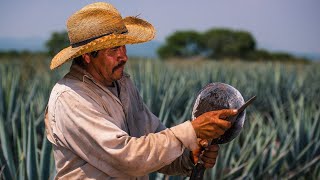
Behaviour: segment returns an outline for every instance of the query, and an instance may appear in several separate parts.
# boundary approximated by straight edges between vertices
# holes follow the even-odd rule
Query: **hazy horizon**
[[[110,0],[109,2],[115,6],[121,13],[124,17],[130,15],[137,15],[153,24],[157,30],[157,35],[154,41],[164,42],[165,38],[177,30],[195,30],[201,32],[205,31],[211,28],[228,28],[236,30],[244,30],[250,32],[255,38],[259,48],[265,48],[272,51],[279,51],[305,53],[315,53],[320,54],[320,24],[318,21],[320,5],[320,1],[312,0],[303,1],[301,0],[288,0],[278,1],[274,0],[262,1],[250,0],[236,1],[228,0],[224,1],[210,0],[204,0],[200,2],[192,1],[188,2],[180,0],[172,1],[165,0],[157,2],[144,0],[128,1]],[[15,39],[48,39],[53,31],[60,31],[65,30],[65,22],[70,15],[85,5],[96,1],[89,0],[78,2],[58,0],[54,1],[44,0],[30,0],[28,1],[16,0],[2,2],[0,8],[0,22],[2,26],[0,30],[0,38]]]

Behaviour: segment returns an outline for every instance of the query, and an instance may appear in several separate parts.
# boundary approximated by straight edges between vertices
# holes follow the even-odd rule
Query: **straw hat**
[[[110,4],[103,2],[98,2],[86,6],[69,17],[67,24],[67,30],[71,46],[68,47],[60,51],[51,61],[50,70],[58,67],[67,61],[83,54],[102,49],[125,45],[126,44],[132,44],[146,42],[154,38],[155,34],[155,28],[149,23],[136,17],[130,17],[122,18],[117,9]]]

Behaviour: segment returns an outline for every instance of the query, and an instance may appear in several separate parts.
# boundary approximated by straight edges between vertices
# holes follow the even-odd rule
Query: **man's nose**
[[[128,59],[126,52],[126,47],[124,44],[122,47],[121,45],[118,49],[118,53],[117,51],[118,55],[122,61],[127,61]]]

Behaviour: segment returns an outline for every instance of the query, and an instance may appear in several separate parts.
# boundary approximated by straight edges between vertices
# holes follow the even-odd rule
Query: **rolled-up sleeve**
[[[151,133],[145,136],[139,138],[131,137],[124,131],[112,122],[115,122],[110,115],[93,99],[89,96],[81,95],[71,91],[65,91],[56,99],[54,114],[55,124],[54,131],[60,144],[72,151],[88,163],[112,177],[142,176],[155,171],[169,164],[182,155],[185,148],[192,149],[197,147],[196,139],[194,131],[190,122],[186,122],[172,128],[166,129],[157,133]]]

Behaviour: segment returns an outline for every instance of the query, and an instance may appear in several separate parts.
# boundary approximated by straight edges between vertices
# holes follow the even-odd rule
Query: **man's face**
[[[123,44],[123,46],[119,46],[112,48],[103,49],[99,51],[98,52],[98,56],[96,57],[95,58],[88,54],[86,54],[90,59],[89,64],[88,61],[86,60],[88,64],[87,71],[97,80],[103,84],[108,86],[112,84],[113,81],[118,80],[122,77],[125,64],[127,62],[128,58],[126,54],[126,48]]]

